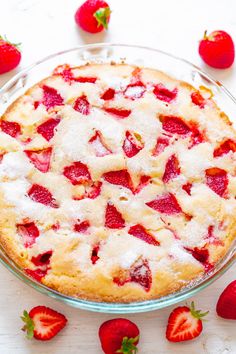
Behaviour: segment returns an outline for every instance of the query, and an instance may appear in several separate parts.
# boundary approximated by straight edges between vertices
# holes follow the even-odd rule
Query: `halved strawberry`
[[[222,143],[221,144],[219,147],[214,150],[214,157],[219,157],[230,152],[230,151],[235,152],[236,152],[236,142],[230,139],[228,139]]]
[[[105,226],[112,229],[120,229],[125,227],[125,221],[122,216],[122,215],[116,208],[113,204],[109,203],[107,203],[105,214]]]
[[[156,97],[157,98],[162,101],[169,103],[176,98],[178,92],[177,88],[173,89],[172,91],[167,89],[164,85],[160,83],[160,84],[155,85],[154,88],[153,92]]]
[[[15,138],[20,134],[21,134],[21,128],[19,123],[10,121],[1,120],[0,125],[2,131],[7,134]]]
[[[131,114],[131,110],[127,109],[117,108],[104,108],[105,112],[109,113],[109,114],[113,115],[118,118],[122,119],[126,118]]]
[[[159,119],[161,120],[163,130],[164,130],[172,134],[185,135],[189,134],[191,131],[190,127],[182,120],[182,118],[175,116],[167,116],[161,115]]]
[[[155,210],[161,213],[172,215],[173,214],[177,214],[182,212],[182,210],[175,196],[171,193],[167,193],[162,195],[157,196],[157,198],[147,203],[146,204],[146,205]]]
[[[128,232],[129,234],[137,238],[155,246],[159,246],[160,245],[159,241],[157,241],[155,237],[144,228],[143,225],[139,224],[137,224],[131,227],[130,228]]]
[[[144,84],[140,81],[134,81],[134,82],[129,84],[126,88],[124,92],[124,95],[125,97],[130,99],[133,100],[140,98],[144,95],[146,89]]]
[[[49,265],[51,256],[52,256],[52,250],[49,250],[49,251],[39,254],[36,256],[34,256],[31,258],[31,262],[36,266],[40,266]]]
[[[114,98],[115,94],[115,90],[113,88],[109,88],[102,94],[101,99],[106,100],[112,100]]]
[[[62,97],[57,91],[55,88],[50,87],[46,85],[43,85],[42,90],[43,88],[43,95],[42,104],[45,106],[47,110],[56,106],[60,106],[64,104],[64,101]]]
[[[104,139],[100,131],[98,130],[96,130],[94,135],[90,138],[89,142],[92,146],[94,150],[97,157],[102,157],[112,153],[112,152],[106,145],[104,141]]]
[[[43,340],[43,341],[52,339],[59,332],[64,328],[67,323],[67,320],[65,316],[47,307],[43,306],[38,306],[31,309],[29,313],[26,311],[23,312],[23,316],[21,318],[25,324],[22,330],[27,332],[27,338],[30,339],[34,338],[38,340]]]
[[[195,310],[194,302],[192,302],[190,307],[184,306],[180,306],[174,309],[171,313],[168,320],[168,324],[166,330],[166,337],[168,341],[175,342],[179,342],[184,341],[191,340],[197,337],[201,334],[203,328],[202,323],[202,318],[206,316],[209,311],[203,313],[199,310]]]
[[[30,269],[26,269],[28,268],[24,269],[25,273],[35,280],[39,282],[41,282],[43,278],[47,275],[48,269],[49,268],[44,269],[40,269],[40,268],[34,270]]]
[[[38,170],[44,173],[48,172],[50,165],[50,161],[52,152],[52,148],[51,147],[47,148],[38,150],[26,150],[24,151],[30,160]]]
[[[74,110],[75,110],[84,115],[89,115],[90,111],[90,105],[86,96],[85,95],[81,95],[83,96],[78,97],[75,102],[73,106]]]
[[[182,186],[182,189],[186,191],[187,194],[191,195],[191,192],[192,184],[188,182]]]
[[[70,180],[70,182],[74,185],[80,184],[91,180],[91,176],[87,166],[81,162],[77,161],[78,162],[74,162],[72,165],[68,166],[65,167],[63,173],[66,178]]]
[[[130,279],[129,281],[137,283],[144,288],[147,293],[151,288],[152,282],[152,274],[147,260],[145,259],[140,259],[133,265],[130,271]]]
[[[206,182],[209,188],[211,189],[217,194],[221,197],[225,197],[226,195],[227,190],[228,182],[227,172],[225,170],[215,167],[211,168],[210,168],[205,171],[206,178]]]
[[[34,222],[28,222],[30,223],[21,224],[17,224],[17,233],[22,237],[23,243],[26,248],[30,247],[36,242],[36,238],[39,237],[40,234],[38,229]]]
[[[82,233],[86,232],[87,230],[90,226],[90,222],[87,220],[85,220],[81,222],[74,225],[74,231]]]
[[[196,91],[191,94],[191,99],[193,103],[201,108],[204,108],[206,103],[206,101],[202,95],[201,95],[199,91]]]
[[[167,138],[163,137],[159,137],[157,140],[155,148],[153,150],[152,154],[153,156],[157,156],[164,151],[167,146],[169,146],[169,140]]]
[[[227,286],[221,294],[219,298],[217,303],[216,308],[217,315],[225,319],[236,320],[236,280],[234,280]]]
[[[95,245],[92,250],[91,259],[92,264],[96,264],[96,263],[99,259],[100,257],[98,255],[99,249],[100,251],[100,247],[99,245]]]
[[[133,185],[130,174],[129,173],[127,170],[121,170],[117,171],[113,171],[107,172],[103,174],[103,178],[108,182],[115,185],[119,185],[126,188],[131,189],[129,190],[133,191]]]
[[[53,208],[57,208],[59,207],[57,203],[53,197],[51,192],[46,188],[38,184],[33,184],[29,190],[28,192],[28,196],[34,201],[38,203],[45,204],[43,205],[49,206]]]
[[[165,168],[164,174],[163,175],[162,180],[164,183],[168,183],[171,180],[178,176],[180,173],[179,161],[175,154],[171,155],[167,161]]]
[[[144,144],[141,137],[138,133],[127,131],[126,132],[126,137],[123,143],[122,149],[123,147],[124,152],[128,158],[131,158],[136,155],[139,151],[143,149],[144,145]]]
[[[47,141],[50,141],[53,137],[54,135],[54,131],[56,127],[60,122],[60,120],[59,118],[53,119],[55,118],[51,118],[49,119],[37,127],[37,132],[43,136]]]

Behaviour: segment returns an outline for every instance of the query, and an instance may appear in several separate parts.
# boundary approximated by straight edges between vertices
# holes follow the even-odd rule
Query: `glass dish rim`
[[[219,278],[236,260],[236,239],[232,244],[227,253],[217,264],[212,271],[194,282],[194,286],[189,285],[172,294],[156,299],[139,302],[125,303],[99,302],[81,299],[65,295],[42,284],[36,281],[27,275],[8,257],[0,245],[0,261],[8,270],[25,283],[42,293],[77,308],[96,312],[113,313],[135,313],[151,311],[166,307],[187,299],[206,287]],[[152,51],[171,58],[186,64],[197,71],[201,75],[214,85],[236,105],[236,99],[221,82],[217,81],[194,64],[187,60],[164,51],[150,47],[131,44],[107,43],[94,43],[90,44],[82,45],[49,55],[33,63],[15,75],[0,88],[0,96],[7,92],[20,78],[24,78],[25,75],[40,64],[56,57],[62,55],[80,50],[99,49],[117,47],[124,47]]]

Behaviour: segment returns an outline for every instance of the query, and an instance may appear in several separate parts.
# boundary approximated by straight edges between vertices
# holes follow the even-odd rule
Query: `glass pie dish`
[[[190,63],[174,56],[155,49],[137,46],[114,44],[93,44],[78,47],[52,55],[36,63],[18,74],[2,87],[0,91],[0,114],[2,114],[13,101],[24,93],[29,88],[44,78],[50,75],[55,67],[66,63],[72,66],[77,66],[89,63],[109,63],[113,62],[117,63],[121,62],[160,70],[180,80],[190,83],[196,88],[203,86],[211,91],[217,104],[229,117],[233,117],[236,101],[232,95],[224,88],[222,84],[214,80],[204,73],[198,68]],[[224,273],[233,263],[236,258],[236,246],[234,242],[231,246],[227,253],[215,266],[212,270],[199,278],[193,281],[179,291],[155,300],[127,303],[112,303],[88,301],[64,295],[37,282],[25,274],[7,255],[0,246],[0,261],[4,265],[14,274],[23,281],[42,293],[46,294],[72,306],[83,309],[100,312],[115,313],[134,313],[154,310],[168,306],[183,300],[193,295],[210,284]]]

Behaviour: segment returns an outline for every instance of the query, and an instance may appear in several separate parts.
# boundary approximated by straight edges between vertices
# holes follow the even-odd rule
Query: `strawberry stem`
[[[1,36],[0,34],[0,40],[2,40],[9,44],[15,46],[13,47],[17,47],[18,50],[19,48],[20,47],[22,43],[13,43],[8,40],[6,36],[7,35]]]
[[[210,311],[205,312],[201,312],[201,310],[197,310],[195,309],[195,305],[193,301],[192,300],[190,307],[190,311],[193,317],[198,318],[196,319],[202,320],[202,318],[206,316],[209,312]]]
[[[94,13],[94,17],[96,18],[98,24],[97,27],[102,26],[106,29],[108,29],[108,22],[111,12],[110,8],[108,7],[104,7],[106,8],[100,8]]]
[[[22,329],[22,330],[27,332],[26,338],[27,337],[28,339],[32,339],[34,335],[34,323],[33,321],[26,310],[24,310],[23,315],[24,316],[21,316],[22,321],[25,323],[25,324]]]
[[[123,337],[122,344],[120,349],[116,351],[116,353],[129,354],[136,354],[138,351],[138,349],[136,345],[139,339],[139,336],[138,336],[134,338]]]
[[[203,37],[205,40],[208,39],[207,32],[207,30],[204,31],[204,36]]]

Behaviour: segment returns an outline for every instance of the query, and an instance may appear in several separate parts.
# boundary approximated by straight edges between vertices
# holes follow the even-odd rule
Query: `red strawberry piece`
[[[90,224],[88,220],[84,220],[86,221],[83,221],[79,223],[74,225],[74,231],[82,233],[86,232],[87,230],[90,226]]]
[[[170,156],[166,163],[165,170],[163,175],[162,180],[164,183],[168,183],[168,182],[176,177],[180,174],[180,170],[178,158],[174,155]]]
[[[169,317],[167,326],[166,331],[166,337],[168,341],[173,342],[178,342],[191,340],[197,337],[201,334],[203,328],[202,323],[202,318],[206,316],[209,311],[203,313],[199,310],[196,310],[193,301],[190,307],[186,306],[180,306],[174,309],[171,313]]]
[[[106,145],[104,141],[104,139],[100,131],[97,130],[94,135],[90,138],[89,142],[92,146],[94,150],[97,157],[102,157],[112,153],[112,152]]]
[[[144,144],[142,141],[141,137],[138,133],[134,133],[129,131],[126,131],[126,137],[123,144],[123,148],[125,155],[129,158],[131,158],[136,155],[139,151],[143,149],[144,145]]]
[[[204,140],[204,138],[202,134],[197,127],[196,124],[192,123],[191,126],[191,132],[192,146],[196,145],[197,144],[202,143]]]
[[[21,134],[21,129],[20,125],[16,122],[7,121],[1,120],[0,127],[1,125],[1,130],[5,133],[15,138],[20,134]]]
[[[191,131],[189,127],[180,117],[174,116],[160,116],[160,120],[162,123],[162,129],[172,134],[185,135],[189,134]]]
[[[234,280],[227,286],[221,294],[219,298],[217,303],[216,308],[217,315],[225,319],[227,319],[236,320],[236,280]]]
[[[32,246],[35,242],[37,237],[39,237],[39,231],[37,227],[34,222],[29,222],[31,223],[22,224],[18,224],[17,227],[17,231],[20,236],[21,236],[25,247],[27,248]]]
[[[100,326],[99,331],[99,336],[101,344],[102,349],[105,354],[123,353],[128,354],[132,354],[137,353],[137,345],[139,341],[139,330],[136,324],[127,319],[121,318],[117,318],[115,319],[109,320],[105,322]]]
[[[191,253],[193,257],[201,263],[204,264],[208,262],[209,256],[209,252],[208,250],[204,248],[199,248],[195,247],[192,249],[188,248],[184,248]]]
[[[39,101],[36,101],[33,103],[35,111],[38,107],[39,107],[40,103]]]
[[[75,14],[75,20],[78,26],[79,26],[85,31],[92,33],[96,33],[101,32],[104,28],[107,29],[110,18],[111,12],[109,5],[104,1],[102,0],[87,0],[78,8]]]
[[[177,94],[177,88],[173,89],[172,91],[167,89],[163,84],[158,84],[154,86],[154,88],[153,92],[158,99],[163,101],[169,103],[176,98]]]
[[[85,197],[92,199],[94,199],[98,197],[100,195],[101,191],[102,182],[98,181],[99,182],[94,182],[88,187],[86,187],[86,190]]]
[[[101,99],[106,100],[112,100],[114,98],[115,94],[115,90],[113,88],[109,88],[102,94]]]
[[[31,258],[31,262],[36,266],[40,266],[49,265],[51,256],[52,256],[52,250],[49,250],[49,251],[39,254],[36,256]]]
[[[182,212],[182,210],[175,196],[171,193],[167,193],[156,197],[156,199],[147,203],[146,204],[146,205],[155,210],[161,213],[172,215],[173,214],[177,214]]]
[[[128,232],[129,234],[146,242],[152,245],[156,246],[160,245],[159,241],[156,240],[154,236],[147,231],[141,224],[137,224],[131,227],[130,228]]]
[[[203,61],[210,66],[216,68],[222,69],[229,68],[233,64],[235,56],[235,52],[234,43],[230,35],[224,31],[214,31],[208,35],[206,30],[203,38],[200,42],[199,47],[199,53]]]
[[[59,94],[55,88],[50,87],[46,85],[43,85],[42,90],[43,88],[43,96],[42,103],[46,108],[47,110],[56,106],[60,106],[64,104],[64,101],[60,94]]]
[[[21,330],[26,331],[28,339],[36,338],[35,339],[44,341],[52,339],[55,336],[66,326],[67,320],[65,316],[55,311],[50,308],[43,306],[37,306],[32,308],[29,313],[26,311],[23,312],[23,316],[21,318],[25,325]]]
[[[125,221],[122,216],[122,215],[116,208],[113,204],[109,203],[108,203],[106,207],[105,216],[105,225],[107,228],[114,229],[120,229],[125,227]]]
[[[231,151],[234,152],[236,152],[236,142],[230,139],[224,141],[219,147],[214,150],[214,157],[218,157],[228,153]]]
[[[72,80],[73,82],[74,76],[72,72],[71,68],[68,64],[64,64],[56,67],[53,72],[53,75],[61,75],[65,82],[71,83]]]
[[[0,35],[0,74],[3,74],[8,72],[16,68],[19,64],[21,60],[21,53],[18,48],[19,46],[18,44],[14,44],[5,39],[3,39]]]
[[[193,103],[201,108],[205,108],[204,107],[206,103],[205,99],[203,97],[200,93],[199,91],[196,91],[191,94],[191,99]]]
[[[60,119],[59,118],[53,119],[55,118],[51,118],[49,119],[37,127],[37,132],[43,136],[47,141],[49,141],[53,138],[55,131],[56,126],[60,123]]]
[[[130,174],[129,173],[127,170],[120,170],[119,171],[115,171],[105,172],[107,173],[103,174],[103,178],[108,182],[115,185],[119,185],[126,188],[131,189],[129,190],[133,191],[133,185]]]
[[[25,269],[26,274],[30,276],[32,278],[39,282],[41,282],[41,281],[46,275],[48,271],[48,269],[43,269],[45,270],[39,269],[34,270],[30,269]]]
[[[57,222],[50,227],[55,231],[59,230],[60,228],[60,224],[61,223]]]
[[[144,84],[140,81],[136,81],[136,82],[129,84],[126,88],[124,92],[124,96],[127,98],[134,100],[140,98],[144,95],[146,89]]]
[[[191,195],[191,192],[192,184],[188,182],[182,186],[182,188],[185,192],[186,191],[187,194]]]
[[[99,249],[100,251],[100,247],[99,245],[95,245],[92,250],[91,259],[92,264],[96,264],[96,263],[99,259],[100,257],[98,255]]]
[[[48,172],[50,165],[50,161],[52,152],[52,148],[50,147],[48,148],[43,149],[39,150],[26,150],[24,151],[30,160],[38,170],[44,173]]]
[[[75,110],[84,115],[89,115],[90,111],[90,105],[88,101],[86,96],[85,95],[81,95],[83,96],[78,97],[75,102],[73,106],[74,110]]]
[[[138,185],[134,191],[133,190],[134,194],[135,194],[139,193],[144,187],[148,185],[148,184],[151,179],[151,177],[149,176],[144,175],[140,177],[140,180]]]
[[[43,205],[49,206],[53,208],[57,208],[59,207],[52,195],[50,191],[46,188],[42,186],[37,184],[33,184],[29,190],[28,192],[28,196],[34,201],[38,203],[45,204]]]
[[[130,281],[133,282],[137,283],[144,288],[147,293],[150,290],[152,282],[152,274],[147,260],[140,260],[134,264],[130,271]]]
[[[206,182],[209,188],[213,190],[213,191],[221,197],[225,197],[227,189],[228,184],[228,180],[227,173],[225,170],[215,167],[211,168],[210,168],[205,171],[206,177]]]
[[[152,156],[157,156],[164,151],[167,146],[169,146],[169,140],[167,138],[163,137],[159,137],[157,140],[156,145],[152,153],[154,155]]]
[[[131,114],[131,110],[127,109],[115,108],[104,108],[104,109],[106,112],[115,116],[118,118],[122,119],[126,118]]]
[[[97,80],[97,78],[95,77],[76,77],[75,76],[74,81],[81,83],[90,83],[94,84]]]
[[[84,164],[80,162],[74,162],[72,165],[68,166],[65,167],[63,173],[66,178],[68,178],[73,185],[81,184],[83,183],[91,180],[91,176],[87,166]]]

